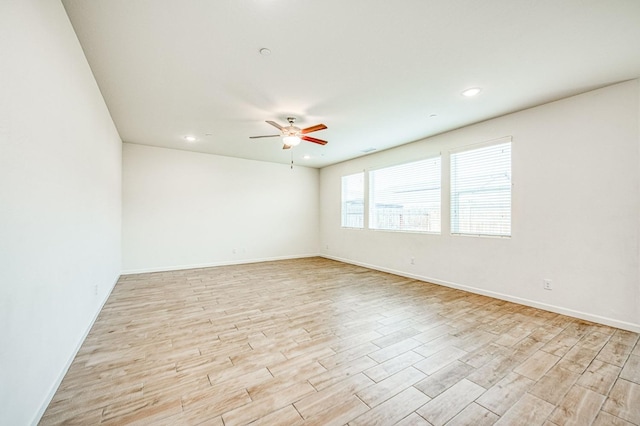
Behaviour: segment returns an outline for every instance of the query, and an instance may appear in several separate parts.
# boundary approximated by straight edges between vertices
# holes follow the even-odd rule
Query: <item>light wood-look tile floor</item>
[[[122,276],[42,418],[41,424],[254,425],[491,425],[640,425],[640,347],[638,334],[477,295],[320,258],[314,258],[212,268]]]

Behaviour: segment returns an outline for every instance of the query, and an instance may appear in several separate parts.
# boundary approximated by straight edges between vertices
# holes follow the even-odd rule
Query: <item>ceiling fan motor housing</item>
[[[284,128],[283,128],[282,132],[283,136],[296,136],[300,137],[301,135],[301,131],[302,130],[297,127],[293,126],[288,126]]]
[[[300,137],[301,135],[301,129],[293,125],[296,119],[295,117],[287,117],[287,121],[288,121],[290,125],[282,128],[282,135],[285,136],[295,136]]]

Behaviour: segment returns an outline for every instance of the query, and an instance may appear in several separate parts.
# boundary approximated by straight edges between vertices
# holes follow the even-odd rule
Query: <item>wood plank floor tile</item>
[[[471,403],[463,410],[459,413],[446,424],[448,426],[467,426],[471,425],[478,426],[489,426],[494,424],[499,419],[498,415],[475,403]]]
[[[618,366],[623,366],[627,360],[633,349],[633,347],[617,341],[609,341],[604,347],[597,355],[597,359],[604,362]]]
[[[234,366],[223,370],[219,370],[215,373],[211,373],[208,375],[211,386],[218,386],[224,384],[231,389],[245,388],[252,383],[260,383],[273,377],[269,370],[265,367],[259,367],[252,365],[248,366]]]
[[[222,423],[222,413],[229,411],[247,404],[252,401],[245,389],[233,391],[217,388],[212,388],[205,392],[201,391],[197,394],[187,395],[182,398],[182,414],[181,419],[186,424],[197,424],[201,421],[219,419]]]
[[[530,389],[535,383],[534,381],[514,372],[512,372],[489,389],[475,401],[476,403],[501,416]]]
[[[467,379],[487,389],[493,386],[508,374],[514,368],[520,364],[520,362],[509,356],[500,355],[495,357],[481,367],[476,369],[467,376]]]
[[[459,361],[455,361],[414,385],[418,389],[433,399],[438,395],[469,375],[474,369],[473,367]]]
[[[423,417],[432,424],[436,426],[443,425],[459,413],[485,391],[484,388],[470,381],[464,379],[459,382],[417,410],[417,413]]]
[[[105,407],[102,414],[102,419],[101,423],[108,424],[115,424],[122,423],[126,424],[141,421],[146,421],[151,423],[160,419],[182,412],[182,405],[179,397],[174,397],[169,399],[153,397],[147,398],[143,398],[123,403],[111,404]]]
[[[318,390],[321,390],[343,380],[348,377],[362,372],[370,368],[379,365],[369,357],[365,356],[340,365],[327,371],[308,378],[309,383]]]
[[[640,356],[630,355],[620,374],[620,378],[633,382],[640,385]]]
[[[414,349],[422,345],[421,343],[411,337],[406,339],[387,346],[377,351],[370,353],[369,356],[377,362],[380,363],[390,360],[396,357]]]
[[[322,366],[328,369],[331,369],[342,364],[348,363],[363,356],[370,354],[379,350],[379,347],[372,343],[366,343],[321,359],[319,361]]]
[[[266,397],[256,400],[227,412],[222,415],[223,420],[226,426],[239,425],[245,424],[259,419],[287,405],[292,404],[307,395],[315,392],[315,389],[307,383],[296,383],[288,387]]]
[[[459,343],[462,339],[451,334],[445,334],[434,339],[412,350],[425,357],[429,357],[446,348],[453,346],[457,343]]]
[[[304,424],[304,421],[300,415],[292,405],[288,405],[269,414],[260,418],[250,424],[253,426],[295,426]]]
[[[577,384],[581,386],[604,395],[608,395],[612,387],[620,374],[621,368],[596,359],[591,364],[583,374],[579,378]]]
[[[322,258],[309,258],[121,276],[38,424],[148,424],[161,425],[298,424],[318,425],[377,424],[426,425],[430,420],[437,424],[544,424],[551,426],[580,421],[597,424],[640,424],[640,346],[638,334],[503,301]]]
[[[90,424],[94,425],[100,423],[102,419],[102,407],[94,407],[90,408],[79,406],[55,412],[51,412],[47,410],[40,421],[40,424],[53,425],[58,425],[62,424],[69,425],[86,425]]]
[[[358,373],[319,391],[311,394],[294,403],[295,407],[305,419],[320,416],[326,411],[330,411],[336,406],[340,405],[342,402],[358,392],[375,384],[373,381],[362,373]]]
[[[370,407],[374,407],[404,390],[421,380],[427,376],[411,366],[394,374],[383,380],[356,393],[357,396]]]
[[[369,411],[369,407],[354,395],[352,395],[334,405],[329,410],[325,410],[315,415],[305,419],[305,425],[310,426],[339,426],[347,424],[350,420],[358,418],[361,415]]]
[[[519,363],[523,362],[532,355],[540,350],[544,345],[544,343],[538,341],[529,336],[528,336],[517,343],[511,347],[512,351],[509,356],[511,358],[515,361]]]
[[[592,361],[597,355],[599,351],[598,349],[593,349],[576,345],[571,350],[566,353],[558,363],[561,367],[581,374],[585,371]]]
[[[501,333],[499,337],[494,340],[496,344],[507,347],[511,347],[530,335],[532,331],[528,329],[516,326],[514,327],[509,327],[505,332]]]
[[[579,374],[555,365],[529,390],[529,393],[555,405],[557,405],[563,398],[576,381],[581,377]]]
[[[616,329],[612,336],[610,340],[614,342],[618,342],[628,346],[632,346],[636,345],[639,341],[640,336],[639,334],[624,330]]]
[[[551,414],[555,407],[554,405],[527,393],[502,416],[494,425],[499,426],[524,425],[530,426],[543,425],[550,414]]]
[[[378,382],[424,359],[422,356],[412,351],[407,351],[364,371],[365,374],[374,381]]]
[[[370,342],[381,348],[384,348],[391,345],[405,340],[420,333],[419,331],[411,327],[407,327],[379,338]]]
[[[474,332],[464,337],[463,340],[455,345],[457,348],[462,349],[468,353],[475,351],[482,347],[493,342],[497,342],[496,340],[496,336],[490,333],[480,330],[474,330]]]
[[[549,418],[550,421],[559,425],[574,425],[578,426],[592,423],[600,410],[601,407],[605,400],[604,396],[578,385],[574,385],[556,408]]]
[[[460,358],[468,354],[467,352],[454,346],[450,346],[434,354],[415,364],[415,367],[426,374],[430,375]]]
[[[640,424],[640,385],[622,379],[618,379],[611,391],[603,407],[603,411],[638,425]]]
[[[431,426],[426,420],[414,412],[413,412],[395,424],[395,426]]]
[[[486,364],[494,358],[500,355],[503,356],[507,356],[512,350],[494,343],[491,343],[486,345],[482,346],[475,350],[460,358],[461,361],[475,368],[479,368]]]
[[[450,334],[451,332],[455,331],[455,327],[447,324],[443,321],[439,321],[439,325],[429,328],[421,333],[417,335],[413,336],[414,339],[424,343],[431,341],[439,337]]]
[[[533,331],[529,336],[533,339],[542,343],[547,343],[555,337],[562,332],[562,328],[554,325],[544,324]]]
[[[299,375],[301,370],[309,371],[310,366],[326,371],[324,367],[319,364],[318,360],[335,354],[333,350],[327,347],[308,352],[275,364],[269,363],[267,364],[267,368],[273,376],[286,376]]]
[[[278,377],[274,377],[270,379],[254,385],[251,385],[246,388],[252,400],[258,400],[270,397],[286,390],[294,383],[299,383],[305,385],[309,384],[302,379],[296,379],[280,376]]]
[[[593,329],[583,337],[575,346],[593,350],[598,352],[607,344],[610,339],[611,335],[606,333],[603,333]]]
[[[546,343],[541,349],[541,350],[557,356],[562,356],[565,354],[580,340],[580,336],[577,335],[565,329],[555,337]]]
[[[209,388],[190,392],[186,391],[182,398],[182,409],[184,413],[188,413],[194,417],[199,415],[203,418],[210,418],[218,416],[225,412],[244,405],[252,401],[246,389],[231,390],[223,387],[211,387]]]
[[[425,395],[414,387],[410,387],[356,418],[349,423],[350,426],[356,426],[361,425],[365,426],[374,425],[393,424],[398,422],[429,401],[430,398]]]
[[[560,358],[542,351],[538,351],[524,362],[514,369],[515,372],[532,380],[537,381],[547,373],[560,359]]]
[[[634,424],[620,418],[612,415],[604,411],[600,411],[600,412],[591,426],[634,426]]]

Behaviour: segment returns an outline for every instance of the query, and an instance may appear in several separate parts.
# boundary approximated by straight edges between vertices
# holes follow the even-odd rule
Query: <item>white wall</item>
[[[123,151],[123,272],[156,271],[314,255],[318,254],[319,228],[319,173],[317,169],[277,164],[131,144],[125,143]]]
[[[61,2],[46,0],[1,0],[0,8],[0,425],[24,425],[38,420],[120,273],[121,142]]]
[[[637,80],[623,83],[460,129],[400,147],[321,169],[321,252],[326,256],[547,309],[640,332],[640,305],[639,254],[640,177],[639,88]],[[414,234],[379,231],[341,229],[340,224],[340,176],[364,170],[436,155],[441,152],[443,165],[443,230],[441,235]],[[513,210],[512,239],[453,236],[449,235],[449,149],[502,137],[512,135]],[[553,291],[542,290],[543,278],[553,279]],[[415,265],[410,265],[410,257],[416,257]]]

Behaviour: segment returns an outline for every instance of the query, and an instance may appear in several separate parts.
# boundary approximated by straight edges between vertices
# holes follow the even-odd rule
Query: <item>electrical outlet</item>
[[[411,265],[415,265],[415,258],[413,257],[410,258],[410,263]]]
[[[543,288],[546,290],[551,290],[553,289],[552,284],[552,280],[550,279],[543,279]]]
[[[94,286],[94,295],[97,296],[98,294],[98,286],[96,283]]]

